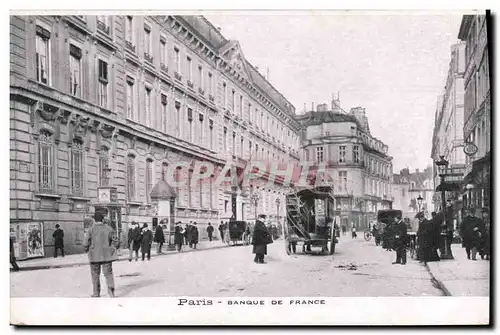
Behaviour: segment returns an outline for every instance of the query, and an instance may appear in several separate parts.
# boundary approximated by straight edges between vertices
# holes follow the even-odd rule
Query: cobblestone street
[[[254,263],[250,246],[240,246],[174,255],[166,257],[153,257],[151,261],[127,262],[118,262],[114,264],[114,269],[117,297],[218,296],[222,297],[253,296],[271,297],[276,296],[313,296],[336,297],[361,296],[440,296],[444,294],[432,284],[430,275],[424,266],[411,259],[406,266],[391,264],[395,257],[394,252],[389,252],[375,246],[373,241],[367,242],[361,239],[352,240],[346,237],[342,237],[333,256],[305,255],[286,256],[283,242],[277,241],[269,247],[267,260],[268,264],[260,265]],[[16,272],[11,274],[11,297],[87,297],[91,294],[90,271],[88,266]]]

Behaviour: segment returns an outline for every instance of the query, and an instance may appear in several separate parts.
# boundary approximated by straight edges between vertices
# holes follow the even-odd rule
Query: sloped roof
[[[158,183],[154,186],[149,196],[153,199],[169,199],[176,196],[176,194],[174,190],[165,180],[161,179],[160,179]]]
[[[306,126],[315,125],[319,125],[323,123],[348,122],[356,123],[358,127],[361,127],[359,121],[354,116],[346,114],[341,113],[337,113],[330,111],[322,111],[318,112],[312,111],[300,116],[301,117],[297,119]]]

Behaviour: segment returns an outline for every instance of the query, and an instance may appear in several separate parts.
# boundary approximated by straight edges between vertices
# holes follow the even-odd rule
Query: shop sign
[[[478,150],[478,148],[474,143],[470,142],[468,143],[466,143],[463,150],[466,155],[471,156],[472,156],[476,154]]]
[[[117,200],[117,191],[115,187],[99,187],[98,190],[98,202],[101,203],[109,203],[116,202]]]

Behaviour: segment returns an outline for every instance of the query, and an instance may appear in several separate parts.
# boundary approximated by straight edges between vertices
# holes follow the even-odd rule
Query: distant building
[[[318,105],[317,111],[311,111],[303,115],[298,116],[297,120],[303,125],[302,146],[306,160],[326,163],[334,188],[336,207],[335,215],[341,223],[349,226],[353,224],[359,228],[366,228],[370,222],[376,219],[377,210],[390,208],[392,203],[391,191],[392,159],[388,152],[388,146],[371,135],[365,109],[360,107],[352,108],[348,114],[340,108],[340,102],[337,100],[332,102],[332,110],[325,110],[326,104]]]
[[[413,219],[419,210],[424,211],[429,218],[431,214],[435,209],[433,198],[434,192],[432,167],[428,166],[422,173],[418,168],[412,174],[408,168],[402,169],[399,174],[393,174],[392,189],[392,195],[394,199],[392,208],[402,210],[404,216]],[[420,197],[423,199],[420,208],[419,208],[417,199]]]

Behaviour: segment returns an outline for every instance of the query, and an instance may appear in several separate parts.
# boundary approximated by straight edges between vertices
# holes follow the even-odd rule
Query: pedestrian
[[[405,265],[407,260],[406,258],[407,236],[408,238],[407,231],[407,225],[403,222],[401,218],[395,217],[394,222],[394,230],[395,236],[394,245],[396,252],[396,261],[392,264],[400,264]]]
[[[297,235],[294,227],[289,227],[289,233],[287,238],[288,240],[288,250],[291,254],[293,251],[294,255],[296,253],[296,249],[297,243],[299,239],[298,235]]]
[[[490,242],[490,224],[489,213],[489,209],[485,207],[486,208],[482,208],[482,217],[484,225],[484,234],[482,249],[483,254],[481,257],[485,256],[486,260],[490,260],[491,255]]]
[[[157,254],[162,254],[162,247],[165,241],[165,238],[162,226],[160,225],[158,225],[155,231],[154,240],[157,244]]]
[[[197,222],[194,222],[192,226],[191,227],[190,233],[191,237],[190,241],[193,248],[196,249],[197,249],[197,245],[199,241],[199,231],[197,227]]]
[[[265,264],[264,257],[267,253],[267,244],[273,243],[272,238],[265,224],[264,223],[265,215],[259,215],[254,228],[252,243],[253,247],[253,252],[255,255],[254,262],[260,264]]]
[[[113,275],[112,262],[117,260],[117,255],[116,251],[118,246],[118,239],[114,231],[110,226],[111,220],[106,217],[99,221],[89,228],[83,242],[83,248],[88,254],[91,271],[91,275],[93,287],[93,292],[92,297],[100,297],[100,278],[101,268],[106,281],[109,297],[115,297],[115,287]]]
[[[135,252],[135,261],[137,262],[139,257],[138,253],[141,246],[141,238],[142,240],[141,230],[138,223],[134,221],[133,220],[130,229],[129,227],[128,235],[129,257],[129,262],[133,261],[132,260],[133,255]]]
[[[174,234],[174,243],[178,252],[180,252],[182,251],[182,247],[184,240],[183,227],[182,229],[181,222],[177,222],[175,227]]]
[[[462,243],[463,247],[465,247],[468,260],[471,259],[471,252],[478,240],[478,236],[474,229],[477,228],[479,232],[484,232],[484,222],[480,219],[475,216],[475,208],[468,208],[466,211],[466,215],[463,219],[462,224],[460,227],[460,232],[462,239]]]
[[[54,243],[54,258],[57,258],[58,251],[60,248],[62,257],[66,256],[65,255],[64,250],[64,231],[61,229],[59,224],[54,225],[56,229],[53,233]]]
[[[438,239],[436,235],[435,221],[430,221],[426,219],[423,212],[419,212],[415,217],[419,220],[419,224],[417,233],[418,243],[418,259],[422,262],[427,262],[438,261],[440,260],[439,256],[437,252],[438,242],[437,244]]]
[[[224,224],[222,220],[221,223],[219,225],[218,229],[220,233],[221,239],[221,240],[224,244]]]
[[[188,237],[191,228],[192,220],[190,223],[185,225],[184,231],[183,236],[184,234],[184,241],[186,245],[190,244],[189,241],[189,235]],[[190,246],[191,248],[191,245]]]
[[[345,236],[346,234],[347,229],[346,225],[342,225],[342,235]]]
[[[357,238],[356,227],[353,225],[351,230],[352,234],[352,239]]]
[[[471,254],[472,260],[477,260],[477,254],[482,244],[483,240],[483,236],[480,231],[478,226],[474,227],[471,236]]]
[[[146,255],[148,262],[151,258],[151,247],[153,239],[153,234],[151,230],[149,228],[147,223],[144,223],[142,230],[141,247],[142,261],[144,261]]]
[[[12,237],[10,237],[10,264],[12,265],[13,271],[19,271],[20,269],[18,265],[17,264],[15,255],[14,244],[14,238]]]
[[[211,243],[213,236],[214,228],[209,221],[208,225],[207,230],[206,228],[208,235],[209,240]]]

